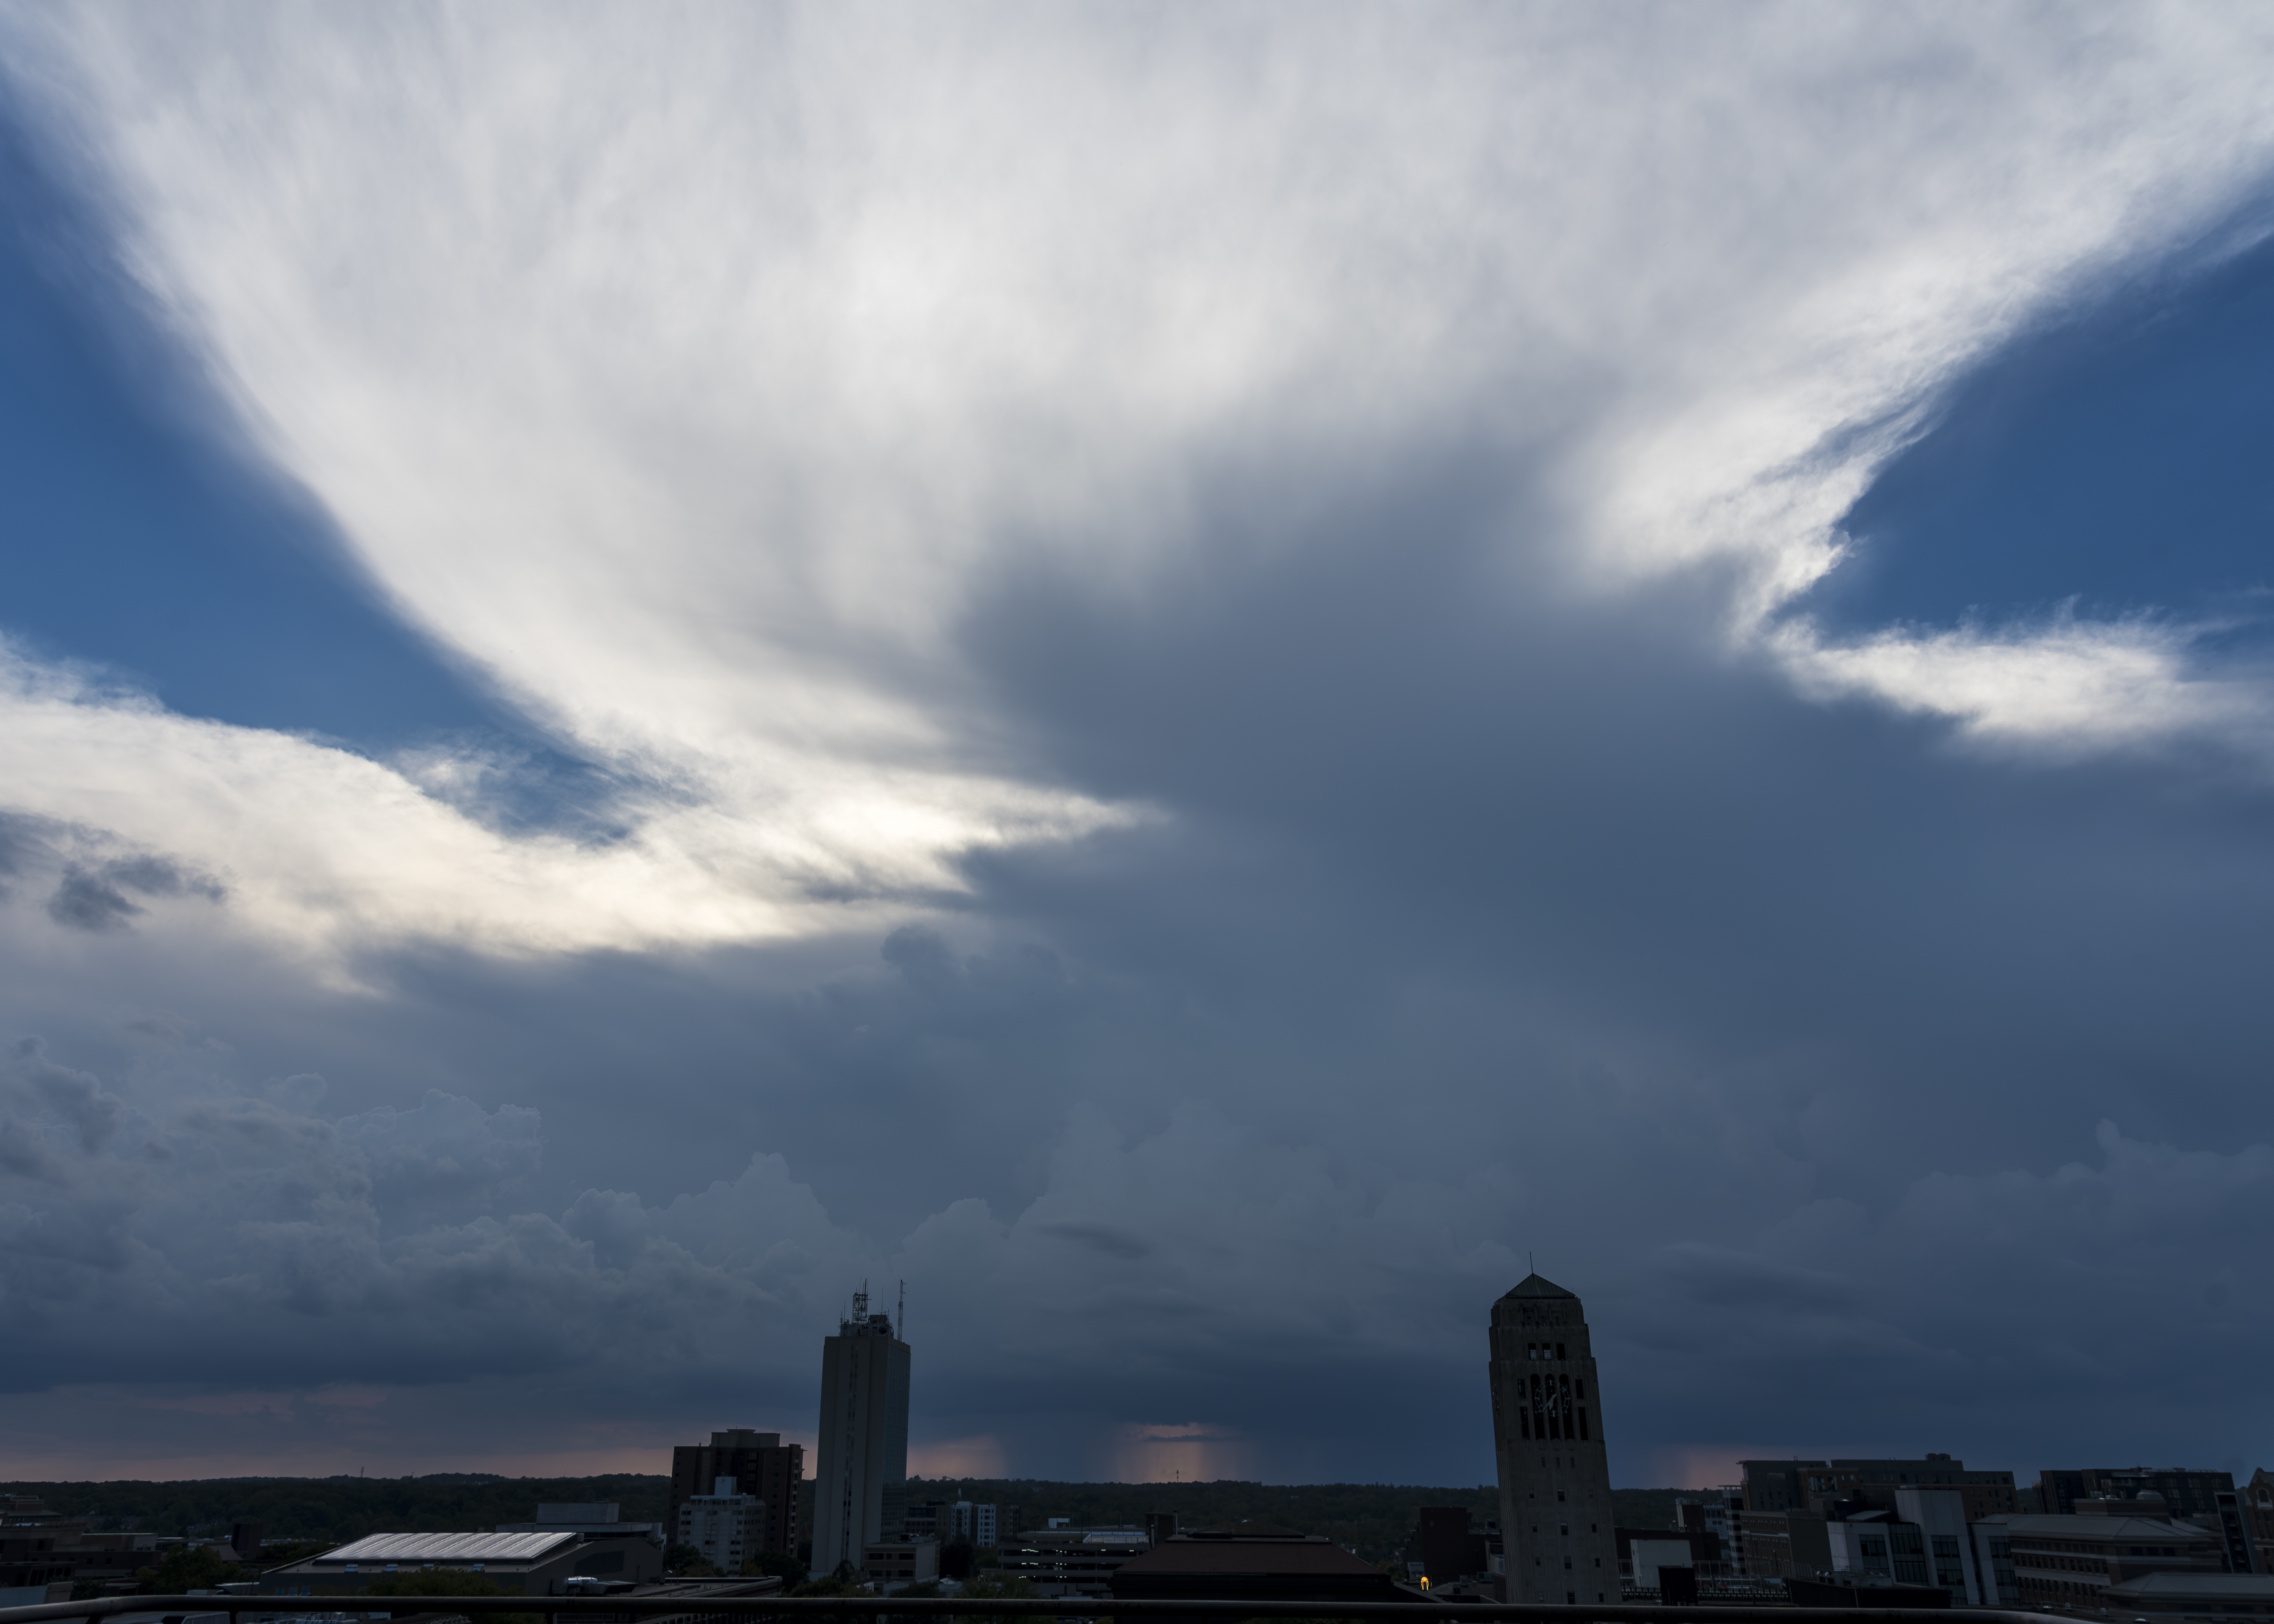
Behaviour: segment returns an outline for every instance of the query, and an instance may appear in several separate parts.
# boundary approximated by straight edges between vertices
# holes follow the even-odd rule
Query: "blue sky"
[[[97,19],[12,11],[0,218],[6,583],[0,611],[0,1406],[23,1476],[651,1468],[670,1444],[729,1424],[811,1432],[819,1338],[861,1279],[908,1281],[922,1470],[1469,1482],[1489,1471],[1482,1327],[1527,1256],[1589,1301],[1620,1482],[1703,1484],[1746,1452],[1956,1453],[1983,1465],[2263,1462],[2274,1415],[2247,1378],[2266,1331],[2269,687],[2263,663],[2274,302],[2263,30],[2253,21],[1745,9],[1725,26],[1452,7],[1362,22],[1265,7],[1218,31],[1170,11],[1050,19],[962,7],[880,35],[862,15],[669,8],[657,28],[501,9],[464,27],[224,6]]]
[[[501,714],[422,638],[382,608],[343,549],[319,505],[286,477],[246,455],[241,434],[175,336],[162,330],[110,257],[101,210],[43,170],[20,121],[4,132],[5,237],[0,237],[0,285],[4,290],[6,481],[11,494],[8,630],[53,658],[94,663],[149,688],[172,710],[251,726],[322,732],[373,748],[435,731],[498,727]]]
[[[2274,492],[2265,476],[2265,428],[2274,402],[2274,255],[2249,246],[2223,262],[2123,286],[2016,343],[1955,387],[1937,426],[1883,470],[1846,521],[1858,553],[1826,590],[1842,618],[1858,628],[1901,619],[1946,625],[1969,614],[1993,620],[2040,614],[2061,603],[2098,618],[2143,613],[2263,618],[2269,585],[2267,539],[2274,523]]]

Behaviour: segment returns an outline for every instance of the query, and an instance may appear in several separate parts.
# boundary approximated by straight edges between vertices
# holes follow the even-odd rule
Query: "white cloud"
[[[953,886],[949,859],[970,846],[1066,835],[1126,816],[1031,778],[957,647],[961,614],[1023,560],[1069,560],[1103,592],[1143,589],[1161,564],[1212,548],[1196,493],[1228,469],[1260,470],[1299,515],[1321,477],[1449,440],[1481,444],[1560,506],[1570,580],[1604,589],[1712,560],[1736,563],[1736,635],[1830,567],[1835,519],[1944,385],[2005,338],[2114,272],[2182,247],[2260,180],[2274,147],[2267,28],[2253,11],[1849,8],[1063,11],[722,7],[338,11],[191,5],[11,14],[19,70],[115,199],[127,257],[210,368],[261,455],[316,492],[397,608],[623,781],[629,838],[605,851],[486,831],[393,772],[301,741],[187,721],[16,670],[0,703],[0,763],[19,808],[169,849],[229,876],[237,918],[304,944],[432,936],[510,950],[715,941],[825,928],[813,896],[892,897]],[[1801,675],[2010,733],[2089,741],[2227,723],[2257,702],[2211,704],[2123,628],[2026,636],[2012,648],[1894,633],[1856,649],[1822,648],[1800,627],[1773,643]],[[469,776],[425,759],[417,782],[463,799]]]
[[[151,906],[142,929],[197,936],[237,929],[315,954],[320,966],[360,946],[410,937],[506,952],[693,945],[795,935],[863,916],[881,921],[917,897],[955,887],[942,853],[988,840],[1061,834],[1095,823],[1096,813],[1065,798],[1006,788],[985,816],[947,828],[945,812],[918,799],[839,803],[828,823],[839,843],[828,847],[802,823],[743,816],[713,801],[628,787],[622,800],[629,836],[606,841],[496,831],[391,768],[335,746],[294,735],[185,718],[72,673],[37,668],[0,644],[0,771],[11,808],[56,827],[64,850],[185,852],[222,876],[228,899],[216,921],[208,894],[183,892],[169,906]],[[851,897],[827,906],[810,900],[816,891]],[[857,793],[886,798],[886,789],[870,784]]]
[[[2202,671],[2190,654],[2200,628],[2142,619],[2099,623],[2063,616],[2044,625],[1992,631],[1972,625],[1942,632],[1898,628],[1845,643],[1823,638],[1805,620],[1778,628],[1768,639],[1805,689],[1821,695],[1869,694],[1908,710],[1955,717],[1969,739],[1983,743],[2074,754],[2161,744],[2178,738],[2218,736],[2263,748],[2271,721],[2263,688],[2242,678]]]

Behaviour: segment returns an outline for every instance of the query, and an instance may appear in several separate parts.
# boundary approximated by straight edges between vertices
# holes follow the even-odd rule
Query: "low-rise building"
[[[1126,1558],[1110,1575],[1110,1593],[1115,1600],[1229,1599],[1247,1602],[1283,1601],[1322,1604],[1403,1602],[1429,1605],[1428,1594],[1395,1583],[1388,1575],[1321,1536],[1307,1536],[1265,1524],[1239,1523],[1227,1528],[1184,1531]]]
[[[0,1588],[44,1590],[49,1586],[90,1580],[117,1588],[132,1589],[136,1568],[154,1565],[161,1559],[160,1545],[177,1545],[185,1542],[131,1529],[93,1530],[87,1518],[67,1516],[50,1508],[37,1495],[0,1495]],[[259,1526],[239,1522],[226,1546],[230,1560],[252,1560],[258,1556]]]
[[[2274,1474],[2262,1467],[2255,1471],[2245,1490],[2239,1492],[2248,1521],[2253,1548],[2255,1572],[2274,1574]]]
[[[2268,1573],[2270,1566],[2261,1557],[2246,1496],[2241,1490],[2220,1491],[2213,1495],[2215,1508],[2211,1524],[2221,1536],[2226,1548],[2230,1571],[2239,1573]]]
[[[2004,1522],[2021,1605],[2105,1608],[2111,1587],[2135,1578],[2166,1573],[2220,1574],[2227,1569],[2224,1541],[2214,1531],[2184,1521],[2135,1515],[2107,1508],[2127,1503],[2079,1500],[2079,1513],[2067,1515],[2016,1515]]]
[[[1741,1519],[1745,1509],[1743,1485],[1725,1485],[1676,1498],[1675,1522],[1684,1531],[1713,1533],[1719,1539],[1725,1569],[1733,1577],[1746,1573]]]
[[[2134,1500],[2150,1493],[2161,1500],[2168,1514],[2205,1524],[2214,1513],[2214,1495],[2235,1487],[2231,1473],[2204,1469],[2128,1467],[2041,1470],[2030,1506],[2023,1508],[2042,1515],[2072,1515],[2079,1500]]]
[[[1834,1577],[1847,1576],[1853,1582],[1937,1587],[1946,1591],[1952,1603],[1994,1605],[1998,1592],[1993,1578],[1982,1573],[1969,1524],[1965,1495],[1959,1488],[1903,1488],[1895,1491],[1894,1507],[1883,1507],[1861,1500],[1836,1503],[1826,1524]]]
[[[58,1553],[56,1537],[52,1530],[0,1528],[0,1589],[43,1591],[51,1583],[70,1581],[73,1569],[72,1559]]]
[[[1946,1454],[1931,1454],[1917,1459],[1848,1458],[1829,1460],[1743,1461],[1739,1463],[1743,1477],[1744,1509],[1754,1512],[1792,1510],[1827,1511],[1836,1502],[1860,1499],[1891,1507],[1894,1492],[1903,1488],[1953,1488],[1962,1492],[1969,1522],[2027,1509],[2010,1470],[1967,1470],[1963,1461]]]
[[[1109,1594],[1111,1575],[1128,1560],[1154,1546],[1145,1529],[1126,1527],[1104,1529],[1058,1526],[1043,1530],[1027,1530],[1004,1537],[998,1546],[998,1564],[1005,1575],[1026,1578],[1045,1597],[1103,1597]]]
[[[1969,1531],[1974,1548],[1977,1573],[1981,1575],[1990,1592],[1994,1594],[1996,1605],[2009,1608],[2021,1606],[2021,1594],[2011,1551],[2009,1530],[2010,1517],[1998,1516],[1970,1524]]]
[[[1805,1577],[1831,1571],[1831,1553],[1824,1513],[1789,1507],[1773,1511],[1746,1510],[1739,1515],[1743,1544],[1745,1576],[1756,1579],[1782,1579],[1796,1575]]]
[[[740,1575],[744,1562],[764,1552],[767,1507],[760,1497],[736,1493],[736,1480],[730,1476],[715,1478],[716,1492],[689,1496],[680,1502],[673,1542],[693,1549],[722,1575]]]
[[[1406,1567],[1412,1575],[1427,1580],[1432,1588],[1488,1575],[1491,1571],[1486,1530],[1474,1527],[1471,1514],[1465,1507],[1423,1507],[1418,1512],[1416,1527],[1406,1545]]]
[[[1698,1575],[1691,1545],[1687,1539],[1670,1532],[1662,1537],[1631,1538],[1623,1543],[1625,1548],[1620,1562],[1623,1591],[1630,1586],[1634,1590],[1656,1592],[1665,1605],[1694,1605]],[[1678,1587],[1687,1598],[1670,1594]],[[1669,1573],[1679,1575],[1678,1580],[1665,1577]]]
[[[0,1608],[11,1608],[70,1601],[72,1584],[68,1579],[41,1585],[0,1587]]]
[[[379,1533],[265,1574],[257,1583],[260,1595],[313,1597],[367,1594],[373,1581],[395,1573],[436,1569],[479,1574],[509,1593],[539,1596],[564,1594],[566,1581],[578,1577],[643,1583],[660,1578],[661,1554],[645,1539],[618,1539],[591,1543],[572,1533]]]
[[[863,1548],[862,1568],[868,1579],[884,1590],[939,1578],[939,1543],[932,1538],[873,1541]]]
[[[2274,1617],[2274,1576],[2263,1574],[2172,1572],[2142,1575],[2110,1585],[2105,1594],[2105,1605],[2120,1611],[2120,1616],[2229,1620],[2242,1616]]]
[[[1724,1558],[1721,1537],[1700,1529],[1675,1528],[1652,1530],[1615,1527],[1615,1542],[1622,1584],[1642,1589],[1659,1589],[1654,1572],[1662,1566],[1689,1568],[1695,1578],[1718,1580],[1733,1576]]]

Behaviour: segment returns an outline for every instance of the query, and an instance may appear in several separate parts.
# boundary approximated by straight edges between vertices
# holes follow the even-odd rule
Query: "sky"
[[[2267,635],[2274,518],[2274,19],[2246,5],[719,5],[318,8],[186,3],[161,9],[0,5],[0,1477],[650,1470],[719,1426],[813,1436],[822,1341],[858,1289],[907,1308],[913,1469],[929,1475],[1484,1483],[1493,1469],[1484,1364],[1490,1303],[1533,1267],[1585,1299],[1616,1483],[1697,1487],[1750,1454],[1959,1455],[1977,1467],[2274,1464],[2263,1351],[2274,1334],[2274,669]]]

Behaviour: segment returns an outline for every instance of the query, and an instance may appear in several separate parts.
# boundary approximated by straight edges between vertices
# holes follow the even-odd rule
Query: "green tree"
[[[748,1559],[742,1568],[742,1576],[775,1575],[782,1578],[785,1590],[794,1590],[806,1581],[808,1575],[806,1565],[793,1555],[779,1551],[765,1551]]]
[[[138,1590],[143,1594],[179,1595],[193,1590],[210,1590],[226,1583],[235,1582],[241,1576],[238,1565],[227,1560],[213,1547],[184,1545],[171,1548],[156,1565],[137,1569]]]
[[[960,1583],[959,1595],[974,1599],[1009,1599],[1037,1597],[1039,1592],[1032,1583],[1021,1575],[1007,1575],[998,1568],[983,1570]],[[1001,1624],[999,1620],[987,1615],[957,1615],[956,1624]]]
[[[858,1581],[842,1571],[800,1584],[789,1592],[793,1595],[829,1597],[866,1594],[864,1586]]]

